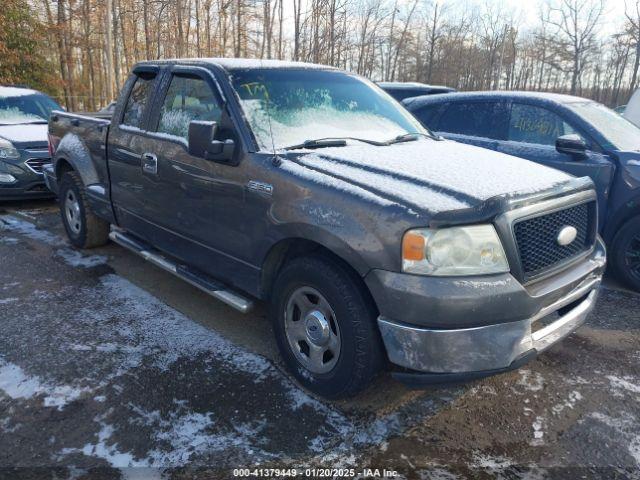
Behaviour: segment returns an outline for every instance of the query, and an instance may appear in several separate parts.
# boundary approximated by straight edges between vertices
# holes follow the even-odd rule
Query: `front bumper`
[[[48,150],[41,148],[34,149],[19,149],[21,155],[19,159],[3,159],[0,163],[0,173],[11,174],[16,180],[11,183],[0,183],[0,200],[17,200],[28,199],[51,198],[55,195],[46,186],[43,174],[31,168],[27,163],[33,161],[43,161],[48,160]]]
[[[377,320],[390,362],[417,372],[429,372],[424,383],[435,383],[460,380],[466,378],[476,378],[519,367],[524,359],[529,360],[571,333],[583,323],[594,307],[606,262],[604,246],[599,240],[597,246],[588,258],[547,280],[528,287],[521,286],[515,279],[505,281],[485,280],[486,285],[477,279],[466,288],[456,288],[456,280],[425,278],[421,284],[422,296],[416,289],[416,277],[406,276],[409,285],[401,286],[398,277],[394,277],[393,288],[415,298],[422,307],[433,302],[434,310],[425,309],[420,324],[396,320],[385,314],[389,308],[380,309],[382,314]],[[439,294],[444,292],[442,281],[449,282],[449,294],[434,300],[429,289],[431,282],[438,282]],[[395,311],[415,313],[408,296],[403,295],[401,299],[406,307]],[[465,322],[461,322],[464,306],[467,306]],[[453,327],[442,327],[450,320]],[[483,315],[500,312],[494,317]],[[444,306],[448,303],[450,316]],[[496,289],[502,291],[496,296]]]

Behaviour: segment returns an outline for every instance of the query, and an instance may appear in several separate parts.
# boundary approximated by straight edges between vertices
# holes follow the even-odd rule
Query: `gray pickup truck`
[[[605,249],[598,235],[596,195],[591,181],[512,157],[435,137],[377,86],[358,76],[324,66],[272,61],[204,59],[145,62],[134,67],[109,120],[55,111],[48,125],[54,164],[45,170],[46,183],[59,197],[62,220],[72,243],[81,249],[98,246],[112,240],[244,313],[259,300],[268,302],[274,331],[284,362],[301,384],[328,399],[353,395],[368,385],[377,372],[390,365],[395,378],[419,385],[465,381],[517,368],[577,328],[593,309],[605,264]]]

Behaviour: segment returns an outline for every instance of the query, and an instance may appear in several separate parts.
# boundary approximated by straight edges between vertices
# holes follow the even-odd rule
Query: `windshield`
[[[588,122],[604,136],[614,149],[622,151],[640,151],[640,129],[623,117],[603,105],[593,102],[568,103],[569,108]]]
[[[36,123],[47,122],[50,112],[55,109],[62,109],[59,105],[48,96],[41,94],[30,94],[11,96],[2,96],[0,93],[0,124],[13,124]]]
[[[251,69],[233,71],[232,82],[237,93],[249,124],[262,150],[280,149],[314,139],[351,137],[374,141],[385,141],[400,135],[411,133],[423,134],[427,132],[414,118],[377,87],[355,76],[338,71],[304,70]]]

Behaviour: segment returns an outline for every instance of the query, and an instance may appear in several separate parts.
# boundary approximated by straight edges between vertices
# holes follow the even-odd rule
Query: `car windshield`
[[[371,141],[387,141],[398,136],[408,134],[427,134],[426,130],[406,111],[399,106],[384,92],[372,84],[355,76],[343,72],[307,69],[248,69],[232,71],[232,83],[237,92],[248,122],[262,150],[279,149],[321,138],[356,138]]]
[[[45,95],[36,93],[9,95],[4,94],[0,91],[0,124],[14,124],[37,123],[47,122],[50,112],[55,109],[62,109],[59,105],[49,97]]]
[[[603,105],[593,102],[581,102],[577,103],[571,103],[567,105],[571,110],[591,124],[595,128],[604,136],[614,149],[622,151],[640,151],[640,129],[623,117]]]

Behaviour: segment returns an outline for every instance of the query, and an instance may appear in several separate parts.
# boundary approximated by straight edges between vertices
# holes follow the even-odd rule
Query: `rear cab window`
[[[437,124],[433,125],[433,129],[440,132],[498,140],[505,140],[508,120],[508,112],[505,103],[497,101],[485,101],[483,102],[454,102],[449,104],[442,114]]]
[[[144,118],[146,110],[153,92],[153,88],[157,73],[155,72],[141,72],[137,73],[122,114],[122,118],[120,124],[126,127],[143,130],[144,126]]]

